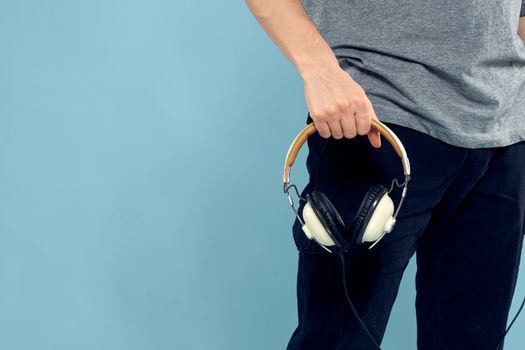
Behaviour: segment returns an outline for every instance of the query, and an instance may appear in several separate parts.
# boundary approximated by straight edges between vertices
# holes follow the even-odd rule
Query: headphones
[[[369,249],[373,247],[387,233],[391,232],[395,225],[397,215],[406,196],[407,186],[410,179],[410,164],[403,145],[393,131],[378,120],[371,119],[371,127],[380,132],[391,145],[402,162],[405,179],[404,184],[399,184],[395,178],[389,190],[384,186],[379,184],[370,187],[352,221],[350,227],[346,226],[336,209],[324,193],[314,190],[303,198],[295,185],[289,183],[289,177],[292,166],[300,149],[310,135],[316,131],[315,125],[311,122],[299,133],[293,141],[286,155],[283,174],[284,190],[288,197],[288,201],[302,225],[302,230],[308,238],[314,240],[331,254],[330,247],[338,252],[342,263],[343,284],[346,297],[352,311],[361,325],[377,348],[382,349],[357,313],[348,293],[344,260],[342,253],[348,252],[354,245],[366,242],[373,242]],[[389,194],[395,184],[403,189],[399,204],[394,214],[394,206]],[[295,208],[294,203],[289,191],[292,187],[300,199],[306,201],[301,217]],[[496,350],[500,350],[505,337],[523,308],[525,304],[525,297],[516,314],[500,338]]]
[[[391,232],[395,225],[397,215],[405,198],[410,177],[410,164],[404,146],[392,130],[378,120],[371,119],[371,127],[380,132],[391,145],[402,162],[405,180],[401,185],[395,178],[389,190],[380,183],[370,187],[360,205],[349,227],[343,221],[340,215],[334,206],[323,192],[315,190],[305,196],[306,198],[301,197],[295,185],[289,183],[289,179],[291,168],[301,147],[309,136],[316,132],[315,124],[310,123],[295,137],[286,155],[283,174],[284,190],[291,206],[302,225],[302,230],[309,239],[313,239],[326,250],[332,254],[332,250],[328,247],[341,252],[347,252],[356,244],[361,244],[365,242],[373,242],[369,249],[373,247],[387,233]],[[300,199],[306,201],[301,217],[295,208],[289,189],[293,188]],[[395,184],[403,189],[399,204],[394,215],[394,204],[389,195]]]

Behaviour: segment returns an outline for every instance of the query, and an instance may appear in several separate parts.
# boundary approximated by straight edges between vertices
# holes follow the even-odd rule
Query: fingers
[[[343,136],[343,131],[342,126],[340,120],[336,119],[333,119],[328,122],[330,129],[330,131],[331,135],[336,139],[341,139]]]
[[[314,119],[314,122],[316,129],[321,137],[325,138],[329,138],[331,135],[330,129],[328,123],[317,120]]]
[[[340,139],[344,137],[343,128],[341,124],[341,118],[344,114],[339,108],[335,107],[328,107],[323,111],[319,112],[313,111],[309,111],[318,132],[323,138],[333,137],[337,139]]]
[[[370,100],[366,99],[363,105],[356,108],[356,113],[351,116],[352,110],[350,109],[338,119],[336,115],[330,119],[321,117],[313,118],[317,129],[320,135],[324,138],[334,137],[336,139],[340,139],[344,138],[351,139],[359,135],[367,135],[370,142],[373,147],[377,148],[381,148],[381,135],[378,130],[372,128],[371,119],[379,120],[376,115]]]
[[[368,99],[366,96],[362,96],[355,104],[355,112],[354,116],[357,134],[360,135],[366,135],[370,131],[371,123],[370,102],[369,104]]]
[[[320,136],[324,138],[332,137],[336,139],[346,138],[350,139],[359,135],[363,136],[367,134],[375,148],[380,146],[380,137],[377,130],[371,128],[371,119],[377,119],[371,103],[362,87],[345,72],[341,70],[335,72],[331,72],[329,76],[314,76],[313,78],[305,80],[305,96],[310,115]]]
[[[341,124],[345,138],[349,138],[350,139],[356,136],[357,134],[356,128],[355,119],[348,116],[341,119]]]
[[[325,138],[334,137],[335,139],[348,138],[352,138],[358,135],[367,135],[371,129],[371,119],[372,117],[371,104],[366,97],[360,99],[356,99],[350,102],[341,102],[338,107],[327,108],[329,112],[309,112],[320,135]]]
[[[341,139],[344,135],[343,134],[343,130],[341,124],[339,120],[329,120],[328,122],[324,122],[320,120],[316,121],[314,119],[314,123],[319,134],[321,137],[326,138],[333,137],[337,139]]]

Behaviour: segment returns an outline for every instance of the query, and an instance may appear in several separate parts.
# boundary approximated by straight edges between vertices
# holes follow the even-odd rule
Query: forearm
[[[304,81],[312,76],[320,75],[327,70],[333,69],[339,66],[338,61],[327,43],[321,35],[307,13],[299,0],[244,0],[257,20],[269,36],[285,55],[292,64],[294,64]]]
[[[523,16],[519,18],[519,21],[518,34],[523,42],[525,46],[525,16]]]

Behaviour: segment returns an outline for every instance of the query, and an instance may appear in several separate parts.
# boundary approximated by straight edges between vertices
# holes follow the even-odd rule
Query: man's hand
[[[305,97],[309,112],[319,134],[326,139],[331,136],[336,139],[347,138],[352,138],[358,135],[368,135],[371,144],[376,148],[381,147],[380,134],[377,130],[371,128],[371,118],[378,120],[372,105],[361,86],[345,71],[338,66],[331,66],[325,65],[326,69],[304,77]]]
[[[372,146],[380,148],[380,133],[370,127],[372,118],[377,119],[371,104],[361,87],[341,68],[333,52],[306,12],[300,0],[244,0],[258,21],[270,37],[278,46],[290,61],[295,65],[305,84],[305,93],[306,101],[310,114],[319,133],[323,137],[327,138],[331,136],[338,139],[343,137],[352,138],[358,134],[363,135],[367,134]]]

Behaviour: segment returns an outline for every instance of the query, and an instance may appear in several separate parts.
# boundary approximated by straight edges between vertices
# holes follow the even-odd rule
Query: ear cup
[[[393,224],[395,223],[395,219],[393,217],[394,205],[392,200],[387,193],[383,194],[373,212],[365,229],[363,233],[362,241],[372,242],[378,240],[385,230],[389,233],[393,228]]]
[[[304,233],[309,239],[313,239],[319,243],[325,246],[334,246],[335,243],[325,228],[324,224],[321,221],[316,212],[312,209],[311,200],[307,194],[307,202],[304,207],[302,213],[304,224],[302,228]]]
[[[314,191],[306,197],[310,202],[312,208],[322,223],[335,245],[345,249],[349,245],[345,233],[347,230],[346,226],[340,215],[334,206],[323,192],[318,191]]]
[[[367,235],[366,238],[364,235],[368,225],[379,203],[384,195],[388,193],[388,189],[382,185],[374,185],[367,192],[353,220],[350,228],[352,235],[352,240],[358,244],[360,244],[365,241],[369,241],[373,237],[378,236],[383,232],[380,227],[381,225],[381,221],[385,215],[379,215],[374,218],[373,232],[370,230],[366,231]],[[384,203],[389,201],[386,200],[381,207],[382,209],[388,207],[388,205]],[[386,211],[380,210],[382,214]],[[376,233],[380,230],[382,231],[378,234]],[[384,222],[383,227],[385,226],[386,222]],[[386,197],[389,199],[388,194]]]
[[[313,191],[311,196],[313,201],[314,201],[315,207],[325,220],[327,228],[331,234],[339,242],[339,246],[343,242],[345,238],[344,234],[346,227],[340,215],[334,206],[328,198],[323,192]]]

